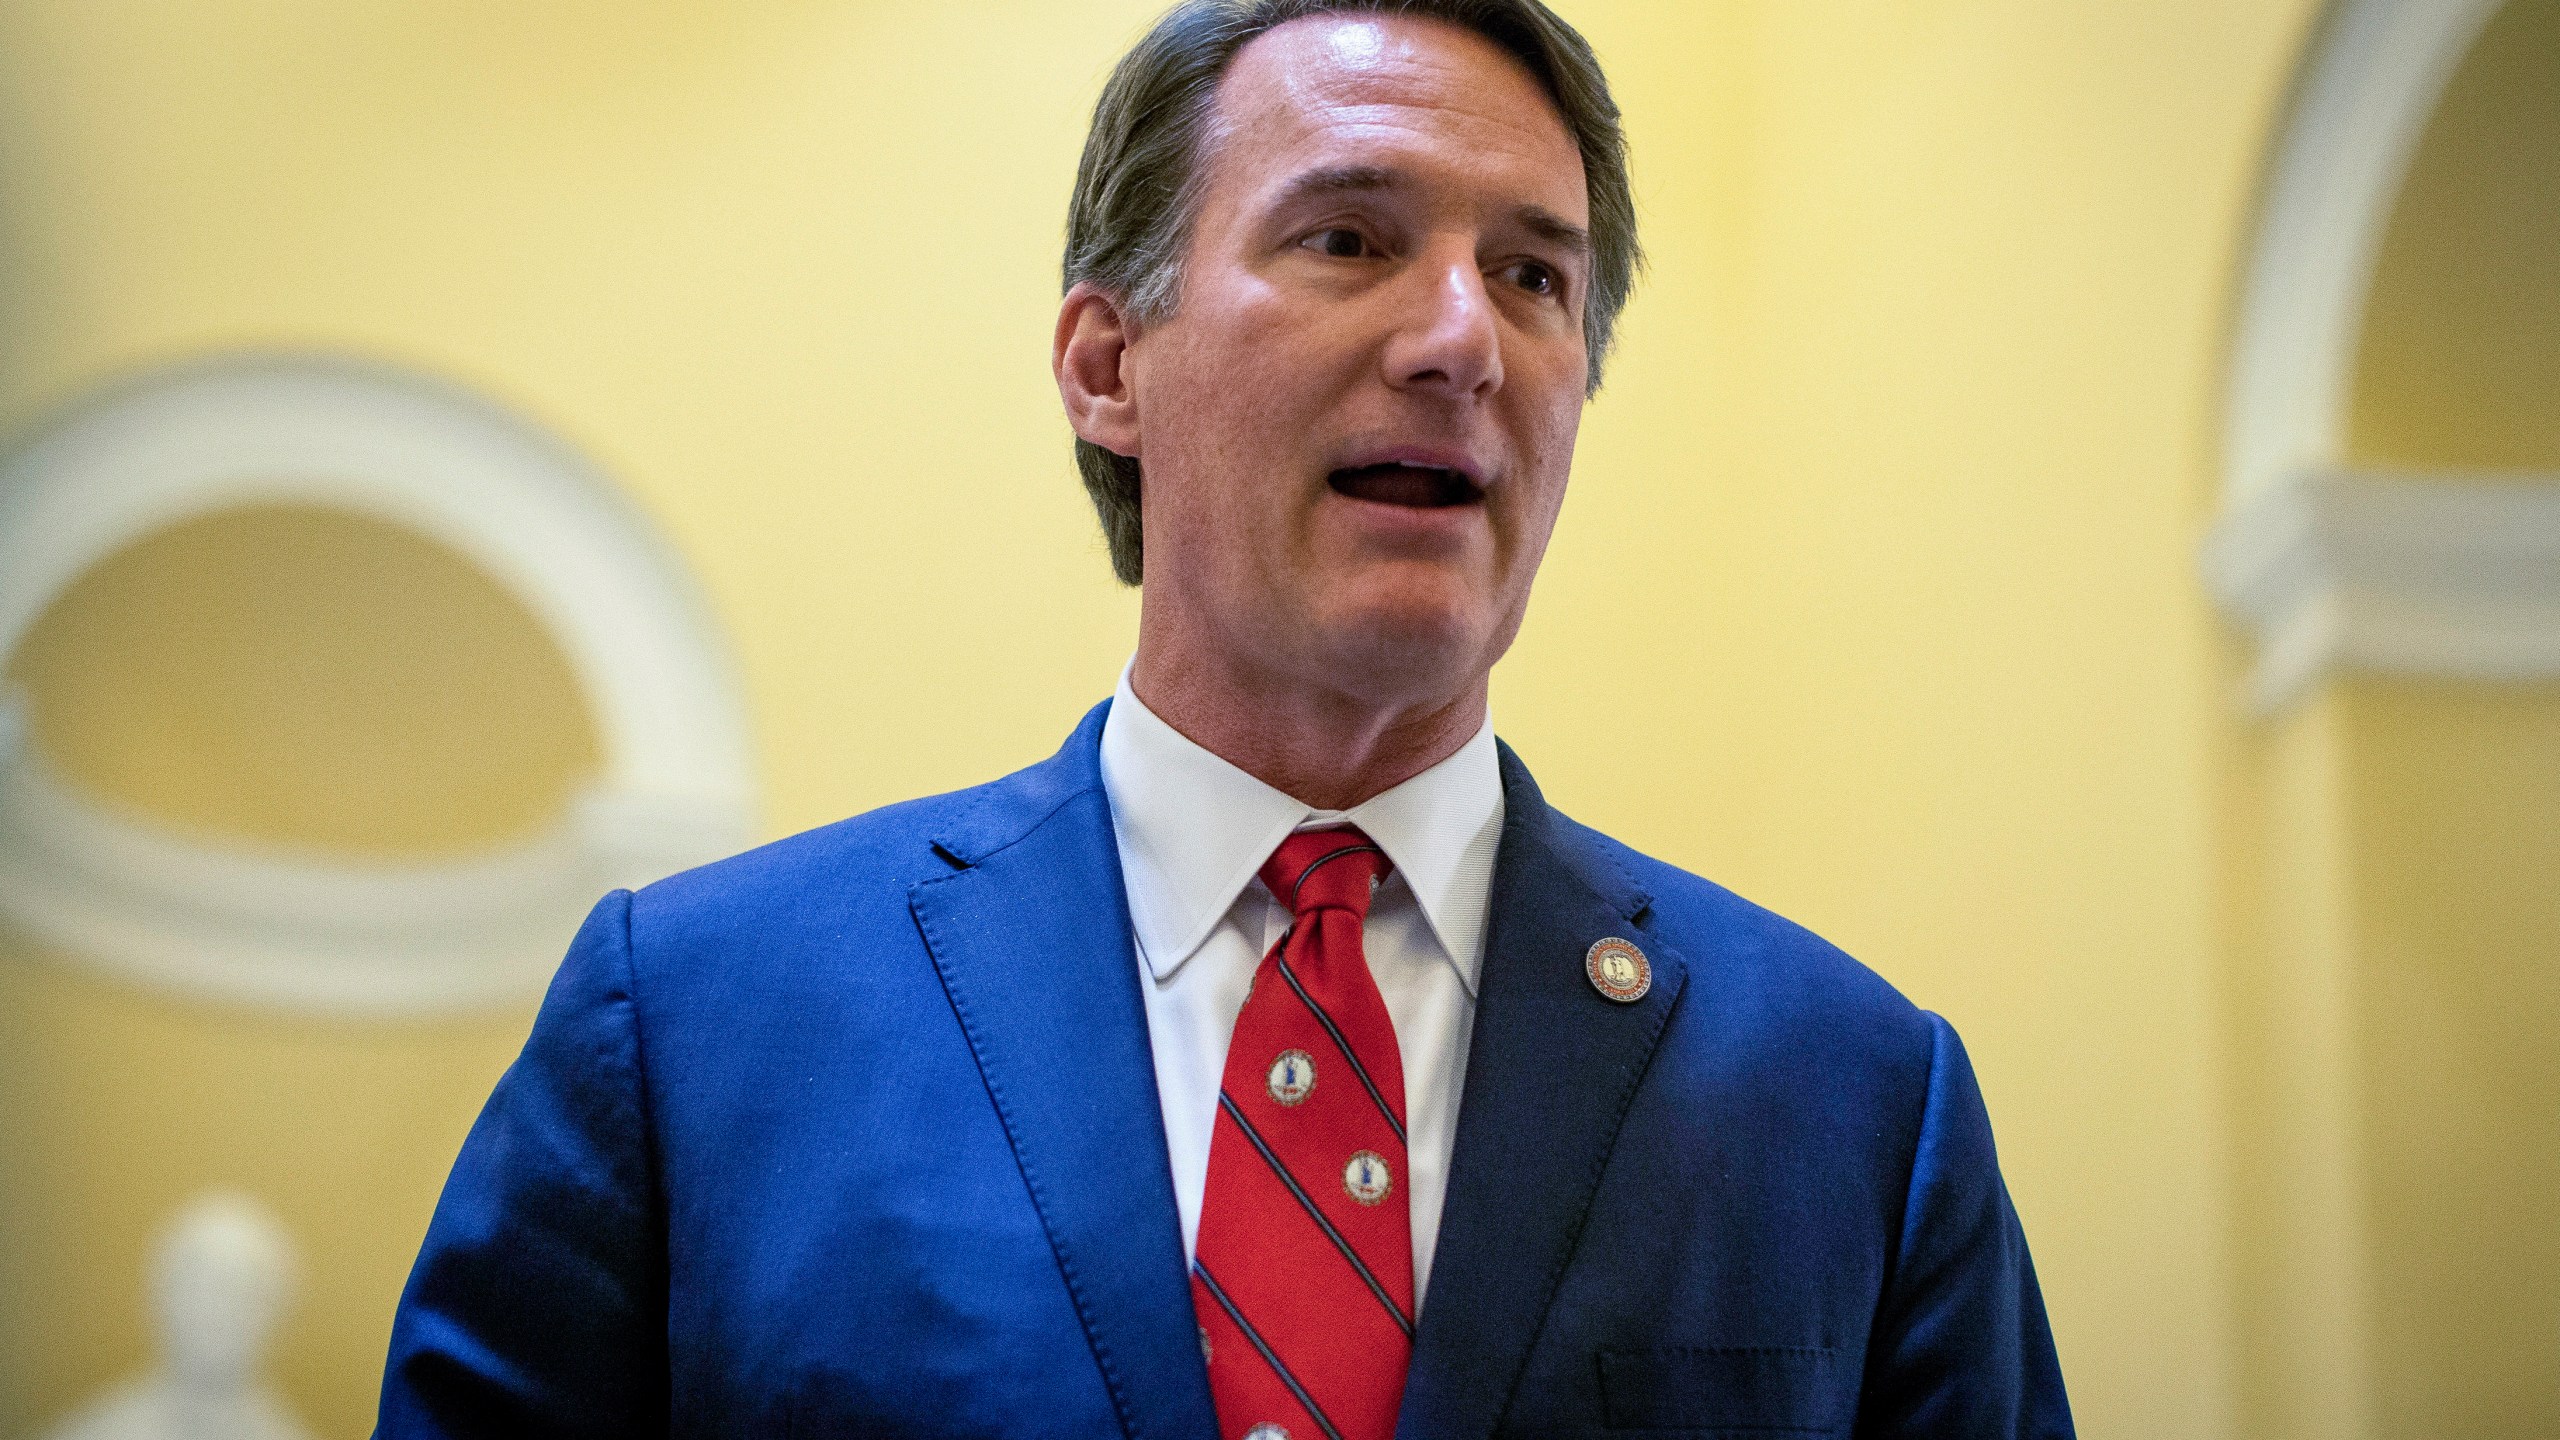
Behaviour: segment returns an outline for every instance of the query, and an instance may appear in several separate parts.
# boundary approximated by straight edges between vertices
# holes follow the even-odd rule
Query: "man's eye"
[[[1562,281],[1554,269],[1539,262],[1529,261],[1520,264],[1513,268],[1517,281],[1524,289],[1541,296],[1554,296],[1558,291]]]
[[[1368,244],[1361,232],[1343,227],[1331,227],[1312,234],[1300,242],[1331,258],[1361,258],[1368,253]]]

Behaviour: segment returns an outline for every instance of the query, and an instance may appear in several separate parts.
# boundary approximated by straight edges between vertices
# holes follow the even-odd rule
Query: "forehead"
[[[1220,83],[1214,114],[1218,141],[1210,178],[1253,186],[1308,169],[1357,164],[1477,181],[1502,188],[1506,199],[1536,204],[1576,224],[1587,223],[1587,198],[1579,149],[1551,98],[1521,63],[1490,40],[1468,29],[1433,20],[1356,13],[1316,15],[1280,25],[1243,46]]]

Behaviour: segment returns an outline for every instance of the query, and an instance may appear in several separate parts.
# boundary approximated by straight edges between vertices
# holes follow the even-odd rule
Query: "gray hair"
[[[1596,393],[1617,319],[1642,263],[1619,113],[1593,52],[1583,37],[1538,0],[1182,0],[1118,63],[1096,107],[1070,205],[1062,288],[1090,281],[1112,296],[1141,324],[1162,320],[1174,311],[1203,183],[1199,162],[1219,83],[1235,55],[1251,40],[1292,20],[1330,13],[1371,13],[1436,20],[1474,31],[1513,56],[1541,83],[1577,142],[1585,171],[1594,269],[1584,315],[1589,393]],[[1117,579],[1134,587],[1142,578],[1139,462],[1078,438],[1077,464],[1100,519]]]

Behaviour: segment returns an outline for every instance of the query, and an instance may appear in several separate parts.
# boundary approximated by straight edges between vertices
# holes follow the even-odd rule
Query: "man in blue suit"
[[[1807,931],[1564,818],[1488,728],[1487,673],[1517,632],[1637,252],[1617,115],[1588,46],[1536,0],[1186,0],[1121,63],[1097,109],[1074,200],[1054,368],[1119,574],[1145,587],[1138,650],[1118,689],[1049,760],[987,786],[874,812],[600,903],[456,1164],[394,1324],[383,1435],[1161,1436],[1257,1440],[1546,1435],[2065,1436],[2071,1427],[2042,1306],[1972,1073],[1953,1031]]]

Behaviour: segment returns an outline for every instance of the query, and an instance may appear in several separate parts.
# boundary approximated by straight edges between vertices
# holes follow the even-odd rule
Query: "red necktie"
[[[1361,936],[1373,889],[1389,868],[1386,857],[1356,829],[1340,828],[1292,834],[1259,872],[1265,885],[1294,915],[1293,925],[1261,963],[1232,1035],[1211,1147],[1191,1280],[1223,1440],[1391,1440],[1410,1358],[1415,1313],[1401,1059],[1391,1019],[1366,962]]]

